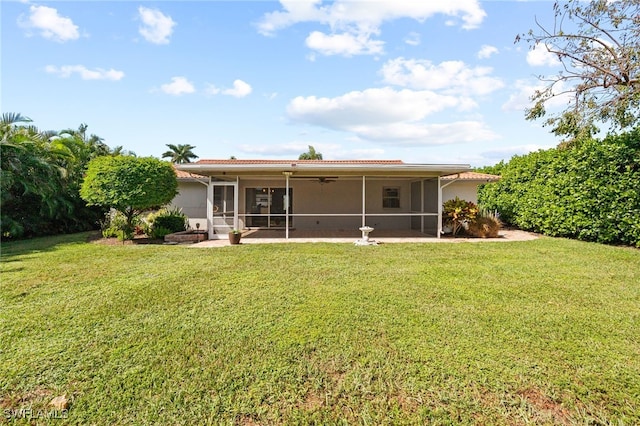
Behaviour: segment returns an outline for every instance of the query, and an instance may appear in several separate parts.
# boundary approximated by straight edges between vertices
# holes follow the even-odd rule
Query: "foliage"
[[[554,134],[575,138],[593,134],[595,122],[612,124],[614,128],[629,129],[640,123],[640,62],[637,55],[640,51],[640,0],[593,0],[586,2],[579,0],[571,0],[567,2],[555,2],[554,7],[555,20],[552,27],[543,25],[536,21],[537,29],[516,37],[516,42],[524,40],[534,49],[545,49],[559,61],[563,69],[556,75],[539,77],[546,87],[535,92],[531,99],[534,104],[526,113],[527,119],[538,119],[546,116],[545,125],[550,125]],[[571,102],[563,112],[548,116],[546,106],[551,99],[567,97]]]
[[[134,218],[145,210],[157,208],[170,202],[177,193],[177,178],[172,165],[154,158],[120,157],[99,157],[92,160],[89,164],[86,176],[79,194],[91,205],[98,205],[115,209],[122,213],[127,219],[126,229],[133,232],[134,226]]]
[[[207,249],[154,245],[105,245],[86,243],[86,233],[3,244],[0,266],[0,398],[4,410],[30,409],[47,413],[53,396],[65,394],[72,400],[68,419],[59,424],[271,424],[472,425],[640,425],[640,364],[638,360],[638,283],[640,279],[640,250],[543,237],[529,242],[434,244],[383,244],[365,252],[351,243],[253,244]]]
[[[166,144],[169,150],[163,153],[162,156],[164,158],[169,158],[172,163],[180,164],[185,163],[190,163],[192,159],[198,158],[198,156],[194,154],[192,150],[197,147],[189,144]]]
[[[101,222],[102,236],[105,238],[117,238],[120,240],[130,240],[134,238],[136,227],[142,224],[138,216],[134,217],[131,224],[128,223],[127,219],[123,213],[115,210],[112,210],[105,215],[105,220]]]
[[[184,231],[187,229],[187,216],[179,208],[169,209],[165,208],[150,214],[144,219],[147,225],[145,228],[145,232],[150,238],[161,239],[165,236],[172,233]]]
[[[452,226],[453,232],[454,237],[460,229],[475,220],[478,213],[478,207],[473,202],[462,200],[458,197],[447,201],[443,204],[443,219],[445,224]]]
[[[317,152],[313,146],[309,145],[308,148],[309,148],[308,152],[303,153],[299,155],[299,160],[322,160],[323,158],[322,154],[319,152]]]
[[[86,137],[87,125],[81,125],[79,131],[65,130],[59,132],[41,131],[31,124],[31,119],[15,113],[4,113],[0,122],[0,157],[1,169],[0,180],[2,212],[2,239],[9,239],[93,229],[104,209],[88,207],[79,195],[79,187],[88,162],[91,158],[103,155],[109,155],[109,148],[96,136]]]
[[[468,225],[467,232],[474,237],[485,238],[497,238],[499,235],[499,231],[501,227],[501,222],[496,215],[481,212],[474,220],[469,222]]]
[[[617,136],[608,136],[602,141],[586,137],[575,144],[573,149],[551,149],[513,157],[501,172],[501,181],[485,185],[479,192],[479,202],[485,207],[498,210],[503,221],[521,228],[554,236],[560,236],[611,244],[624,244],[640,246],[640,192],[638,184],[640,180],[640,129]]]

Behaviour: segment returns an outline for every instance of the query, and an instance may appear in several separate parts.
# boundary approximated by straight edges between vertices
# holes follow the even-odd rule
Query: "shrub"
[[[472,202],[462,200],[457,197],[454,199],[448,200],[443,205],[443,219],[445,224],[453,226],[452,227],[454,237],[460,229],[467,226],[470,223],[474,221],[478,213],[478,207]]]
[[[501,227],[501,223],[497,216],[493,214],[482,212],[475,220],[468,223],[467,232],[474,237],[485,238],[497,238],[499,235],[499,231]]]
[[[498,210],[503,220],[521,228],[553,236],[560,236],[611,244],[626,244],[640,247],[640,192],[637,187],[640,180],[640,128],[625,134],[607,137],[603,140],[583,139],[569,149],[556,148],[513,157],[501,170],[501,180],[484,186],[479,192],[480,203],[489,208]]]
[[[140,222],[139,216],[135,216],[132,223],[130,224],[126,217],[120,212],[113,210],[105,214],[105,219],[100,222],[102,234],[104,238],[116,238],[123,240],[133,239],[136,227]]]
[[[149,214],[146,219],[145,233],[151,238],[160,239],[171,233],[185,231],[187,227],[187,217],[178,207],[171,210],[165,208],[153,213]]]

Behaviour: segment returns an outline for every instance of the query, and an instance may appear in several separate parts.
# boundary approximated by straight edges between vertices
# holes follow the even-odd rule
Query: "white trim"
[[[366,178],[363,174],[362,179],[362,227],[366,226]]]
[[[438,213],[437,234],[437,239],[441,238],[442,230],[442,194],[441,177],[438,177]]]

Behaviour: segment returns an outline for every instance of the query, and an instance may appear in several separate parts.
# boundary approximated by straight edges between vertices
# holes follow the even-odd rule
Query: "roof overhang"
[[[352,162],[346,161],[318,161],[308,162],[302,161],[254,162],[224,161],[218,162],[204,160],[203,162],[176,165],[177,170],[207,176],[282,176],[284,172],[292,173],[292,176],[311,176],[326,175],[349,176],[393,176],[416,177],[435,177],[470,171],[471,167],[467,164],[425,164],[405,163],[398,161],[356,161]]]

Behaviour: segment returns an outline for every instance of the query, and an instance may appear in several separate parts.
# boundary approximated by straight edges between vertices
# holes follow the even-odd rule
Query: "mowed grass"
[[[211,249],[148,245],[106,246],[86,242],[86,234],[11,243],[2,245],[0,296],[0,407],[3,417],[18,409],[51,410],[46,404],[55,396],[66,394],[71,403],[67,417],[55,424],[479,424],[640,424],[640,250],[547,238],[526,242],[438,244],[391,244],[363,247],[341,244],[242,245]]]

